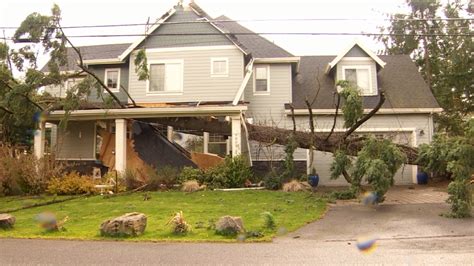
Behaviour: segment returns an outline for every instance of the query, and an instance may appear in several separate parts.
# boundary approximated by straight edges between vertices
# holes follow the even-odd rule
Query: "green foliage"
[[[147,80],[149,77],[149,73],[147,60],[146,53],[145,49],[139,49],[137,53],[134,62],[135,66],[135,70],[138,76],[138,80]]]
[[[284,170],[282,174],[282,177],[280,178],[281,182],[287,181],[292,179],[296,177],[296,172],[294,164],[294,153],[298,146],[297,142],[295,141],[294,136],[292,133],[288,138],[288,142],[285,146]]]
[[[474,111],[474,91],[472,87],[474,80],[473,58],[471,53],[473,45],[471,21],[458,18],[468,18],[471,13],[466,12],[467,7],[461,0],[449,1],[442,4],[435,0],[406,0],[409,13],[390,14],[391,24],[387,27],[379,27],[381,32],[394,34],[374,37],[385,45],[385,52],[389,54],[409,54],[420,69],[423,76],[444,112],[436,117],[439,124],[439,129],[454,134],[462,134],[459,124]],[[437,18],[450,18],[458,20],[441,20]],[[417,33],[407,35],[407,33]]]
[[[352,162],[349,157],[350,156],[347,156],[346,152],[342,150],[338,150],[333,154],[334,158],[330,168],[331,173],[331,177],[329,177],[333,180],[337,179],[342,175],[344,171],[348,171],[352,166]]]
[[[452,175],[453,181],[449,184],[448,189],[449,196],[448,201],[451,205],[451,213],[447,216],[459,218],[471,216],[472,200],[472,196],[469,181],[474,170],[474,119],[471,119],[466,125],[464,132],[464,136],[459,136],[449,137],[445,135],[437,135],[430,145],[425,144],[421,145],[419,149],[418,162],[425,166],[425,170],[433,172],[439,175],[447,174]]]
[[[340,94],[344,100],[344,103],[342,107],[342,110],[345,123],[344,126],[347,128],[349,128],[355,124],[363,115],[362,96],[361,98],[360,92],[357,88],[353,87],[349,82],[344,80],[337,81],[337,86],[341,86],[342,90]]]
[[[359,152],[352,173],[353,185],[359,185],[363,178],[365,177],[367,181],[371,186],[373,190],[377,195],[379,202],[384,201],[384,195],[394,182],[393,178],[396,172],[406,160],[405,154],[401,152],[399,148],[389,140],[378,140],[374,138],[368,138],[365,142],[363,147]]]
[[[340,200],[344,200],[355,199],[358,195],[360,192],[360,190],[358,186],[351,186],[349,189],[341,191],[334,191],[330,193],[329,198],[334,199]]]
[[[233,157],[226,157],[224,162],[205,170],[197,169],[190,167],[184,167],[179,175],[179,179],[180,183],[191,180],[197,180],[201,184],[203,184],[210,188],[236,188],[243,187],[246,180],[252,179],[252,172],[246,158],[242,156]]]
[[[278,190],[282,188],[282,184],[281,175],[277,173],[274,171],[271,172],[265,176],[264,181],[265,188],[271,190]]]
[[[263,221],[263,228],[269,230],[275,230],[276,226],[276,222],[274,217],[273,214],[267,211],[261,214]]]
[[[92,194],[96,192],[95,184],[91,177],[86,176],[82,176],[76,172],[72,172],[63,176],[63,177],[51,179],[48,185],[47,192],[51,194],[58,195],[73,195],[88,194]]]

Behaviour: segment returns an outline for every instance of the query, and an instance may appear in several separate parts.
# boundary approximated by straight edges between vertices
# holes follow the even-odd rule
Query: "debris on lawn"
[[[302,182],[298,182],[300,181],[294,179],[289,182],[284,184],[282,190],[285,192],[296,192],[303,191],[307,190],[307,188]]]
[[[242,219],[241,217],[225,216],[224,216],[220,218],[219,219],[216,224],[216,233],[223,235],[237,235],[237,234],[245,232],[245,230]]]

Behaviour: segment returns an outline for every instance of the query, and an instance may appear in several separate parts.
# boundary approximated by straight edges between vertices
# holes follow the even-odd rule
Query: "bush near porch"
[[[148,200],[144,201],[144,193],[137,193],[116,197],[91,196],[51,205],[22,210],[12,213],[16,217],[17,221],[13,230],[5,231],[0,230],[0,237],[29,238],[76,239],[88,239],[92,240],[109,239],[99,236],[99,225],[105,220],[116,217],[129,212],[142,212],[148,216],[148,225],[143,235],[136,238],[128,238],[126,240],[143,241],[236,241],[235,237],[228,237],[215,234],[215,230],[207,227],[220,217],[226,215],[241,216],[247,231],[261,231],[265,235],[261,238],[251,238],[246,241],[268,241],[277,234],[278,230],[269,230],[264,228],[265,224],[262,213],[269,212],[274,216],[277,229],[281,227],[286,231],[292,231],[312,221],[319,219],[326,209],[326,202],[307,193],[287,193],[276,191],[203,191],[194,193],[172,192],[146,192]],[[70,217],[65,225],[66,231],[45,233],[42,229],[38,227],[34,219],[38,213],[50,211],[56,214],[59,219]],[[185,235],[174,235],[167,223],[177,211],[183,211],[187,221],[192,227],[190,232]],[[8,206],[9,197],[2,197],[0,201],[0,206]]]

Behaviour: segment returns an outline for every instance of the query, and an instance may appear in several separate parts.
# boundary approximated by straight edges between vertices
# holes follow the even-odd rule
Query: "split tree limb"
[[[374,115],[375,115],[382,106],[385,101],[385,93],[382,91],[380,91],[380,96],[379,101],[375,107],[374,109],[373,109],[363,117],[355,123],[352,127],[347,130],[344,136],[344,140],[345,139],[349,136],[364,123],[368,120]]]
[[[340,103],[341,97],[339,93],[336,93],[337,97],[337,100],[335,108],[336,108],[334,118],[332,127],[330,132],[326,138],[325,140],[327,141],[332,135],[334,132],[337,120],[338,114]]]

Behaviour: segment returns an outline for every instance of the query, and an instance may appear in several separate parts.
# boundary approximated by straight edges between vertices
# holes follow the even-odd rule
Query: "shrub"
[[[282,176],[278,174],[275,170],[273,170],[265,176],[263,181],[264,181],[265,188],[271,190],[277,190],[281,188],[282,186]]]
[[[147,172],[148,172],[148,181],[147,179],[148,184],[147,189],[152,190],[156,190],[164,188],[172,188],[178,181],[179,170],[177,168],[170,166],[163,166],[156,170],[150,167]]]
[[[188,233],[190,229],[190,225],[187,223],[185,219],[182,211],[179,211],[173,216],[167,224],[167,225],[171,225],[173,233],[178,234],[184,234]]]
[[[16,154],[15,149],[10,147],[0,147],[0,195],[34,194],[38,194],[42,193],[46,190],[49,179],[60,176],[63,169],[63,165],[52,160],[46,157],[38,161],[33,154]]]
[[[261,215],[263,219],[263,228],[270,230],[274,230],[276,227],[276,222],[274,216],[269,212],[263,212]]]
[[[196,180],[202,183],[204,182],[204,172],[200,169],[187,166],[182,169],[178,177],[179,182],[182,183],[186,181],[192,180]]]
[[[85,176],[81,176],[76,172],[74,171],[60,178],[54,178],[49,182],[47,190],[48,193],[58,195],[71,195],[88,194],[92,194],[96,192],[95,185],[91,177]]]
[[[185,181],[182,185],[182,186],[181,190],[184,192],[195,192],[200,190],[202,188],[196,180],[188,180],[190,181]]]
[[[131,169],[126,169],[126,171],[122,174],[121,179],[122,179],[127,190],[132,190],[144,185],[143,182],[138,179],[135,171]]]
[[[283,191],[288,192],[292,192],[305,191],[307,188],[300,182],[296,180],[293,180],[289,182],[284,184],[283,187]]]

